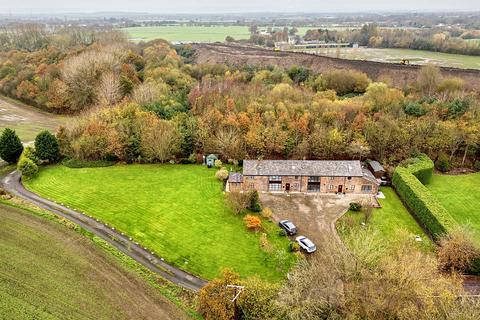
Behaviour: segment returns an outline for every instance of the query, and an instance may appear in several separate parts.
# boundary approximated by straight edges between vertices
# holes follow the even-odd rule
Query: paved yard
[[[270,208],[273,212],[273,217],[274,221],[279,221],[283,219],[287,219],[293,222],[297,227],[299,231],[299,235],[304,235],[311,239],[317,246],[318,249],[322,249],[322,243],[327,239],[335,238],[341,245],[341,241],[336,232],[334,223],[348,210],[349,202],[368,202],[373,200],[372,196],[368,195],[342,195],[308,194],[272,194],[262,193],[260,197],[263,206]]]

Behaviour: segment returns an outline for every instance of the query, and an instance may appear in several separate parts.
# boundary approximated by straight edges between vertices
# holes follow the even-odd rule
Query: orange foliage
[[[259,217],[251,215],[247,215],[243,218],[246,227],[251,230],[256,230],[260,228],[261,226],[261,220]]]

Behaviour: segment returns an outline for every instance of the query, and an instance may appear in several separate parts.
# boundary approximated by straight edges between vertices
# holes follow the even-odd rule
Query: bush
[[[454,272],[462,272],[462,273],[471,271],[474,266],[474,261],[480,259],[480,250],[476,247],[468,234],[464,231],[456,230],[449,235],[441,239],[438,255],[440,267],[443,271]]]
[[[282,237],[286,237],[287,235],[287,234],[286,230],[282,229],[280,229],[278,233],[279,236]]]
[[[454,221],[446,210],[430,192],[409,169],[402,167],[397,167],[394,172],[392,183],[400,197],[407,206],[412,212],[420,223],[427,229],[434,238],[438,240],[450,230],[456,226],[456,222]]]
[[[17,169],[21,172],[23,177],[29,179],[35,176],[38,172],[38,167],[31,159],[22,156],[19,161],[17,165]]]
[[[353,202],[349,204],[349,210],[352,211],[357,212],[361,211],[362,207],[361,203]]]
[[[111,166],[115,164],[115,162],[111,161],[100,160],[94,161],[86,161],[75,159],[69,159],[62,162],[63,165],[70,168],[89,168],[102,167],[106,167]]]
[[[53,134],[46,130],[41,132],[36,136],[35,141],[35,148],[36,156],[41,160],[46,160],[50,162],[54,162],[60,160],[60,155],[59,144],[56,138]]]
[[[323,77],[325,81],[325,88],[333,90],[340,96],[351,93],[364,93],[371,82],[367,75],[361,72],[350,70],[333,70],[335,71],[330,71],[324,74]]]
[[[250,202],[250,204],[248,208],[249,209],[254,212],[258,212],[262,211],[261,204],[260,204],[258,192],[255,190],[253,190],[249,192]]]
[[[29,146],[28,146],[23,150],[21,158],[22,157],[25,157],[31,160],[36,164],[38,164],[39,159],[37,158],[35,149],[33,147]]]
[[[9,163],[16,163],[23,151],[23,146],[20,140],[15,131],[9,128],[5,128],[2,133],[0,137],[0,158]]]
[[[428,112],[427,111],[419,102],[408,102],[404,107],[404,109],[405,113],[412,116],[419,117],[424,115]]]
[[[273,213],[271,209],[266,207],[267,208],[263,208],[262,212],[262,216],[267,219],[270,219],[272,217]]]
[[[261,228],[261,220],[259,217],[251,215],[246,215],[243,219],[247,228],[247,229],[254,230]]]
[[[218,159],[214,161],[214,166],[218,168],[221,168],[223,164],[221,160]]]
[[[297,84],[303,83],[304,82],[309,78],[310,74],[310,70],[302,67],[296,66],[292,66],[288,71],[288,75],[293,82]]]
[[[229,175],[229,172],[225,169],[227,168],[222,168],[216,172],[215,175],[218,180],[223,181],[227,180]]]
[[[229,192],[226,197],[226,200],[227,206],[231,208],[235,214],[239,214],[247,209],[250,203],[250,197],[248,193],[233,192]]]
[[[476,160],[474,164],[474,168],[476,171],[480,171],[480,160]]]
[[[436,164],[436,168],[440,171],[443,172],[447,172],[449,171],[451,166],[450,163],[449,157],[446,154],[442,153],[437,160]]]
[[[296,242],[290,242],[289,247],[290,251],[293,252],[298,252],[300,249],[300,245]]]

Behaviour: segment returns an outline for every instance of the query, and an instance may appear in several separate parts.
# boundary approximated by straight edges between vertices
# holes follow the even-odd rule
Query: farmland
[[[29,212],[0,204],[0,289],[0,319],[148,319],[153,314],[163,319],[186,319],[187,317],[157,291],[135,274],[121,266],[113,257],[105,253],[88,238],[57,223],[36,216]]]
[[[373,209],[373,213],[370,219],[367,223],[367,226],[375,236],[380,238],[382,243],[387,245],[395,241],[399,232],[407,232],[413,242],[414,236],[418,235],[423,239],[419,243],[419,247],[428,251],[433,248],[433,244],[415,220],[403,205],[401,201],[393,189],[389,187],[382,187],[381,190],[385,195],[385,199],[378,199],[382,207],[378,209]],[[360,228],[361,224],[364,220],[364,213],[349,211],[339,220],[337,228],[342,235],[342,227],[350,226],[351,222],[355,224],[354,228]]]
[[[214,42],[219,41],[223,42],[227,36],[231,36],[237,40],[249,38],[250,34],[247,26],[164,26],[159,26],[157,27],[134,27],[121,29],[127,33],[128,38],[134,41],[147,41],[161,38],[170,41],[181,41],[204,42]]]
[[[436,197],[440,202],[448,211],[453,218],[461,225],[465,226],[470,229],[476,243],[480,244],[480,218],[478,206],[480,202],[480,173],[456,175],[443,175],[435,174],[432,178],[427,187]]]
[[[408,59],[411,64],[417,64],[421,65],[428,64],[434,64],[440,66],[471,69],[480,69],[480,56],[471,56],[455,54],[407,49],[394,49],[390,48],[386,49],[380,48],[340,48],[337,55],[337,48],[332,48],[328,49],[308,49],[307,52],[333,57],[337,57],[345,59],[358,60],[364,60],[380,62],[397,63],[401,62],[402,59]]]
[[[243,276],[258,275],[263,278],[275,281],[283,278],[285,273],[294,262],[294,256],[287,253],[288,239],[278,236],[278,226],[264,220],[264,230],[275,252],[266,252],[261,249],[259,241],[260,233],[249,232],[245,228],[241,216],[234,215],[230,209],[225,206],[221,183],[214,178],[214,170],[195,165],[118,165],[105,168],[72,169],[62,166],[53,166],[43,169],[37,178],[27,182],[27,187],[45,197],[54,199],[80,211],[96,217],[128,235],[169,262],[195,274],[210,279],[218,275],[222,268],[229,267]]]
[[[7,127],[15,130],[23,142],[27,142],[32,141],[39,132],[46,129],[53,132],[59,125],[67,122],[67,117],[52,114],[40,111],[40,110],[13,100],[5,97],[0,96],[0,130]]]

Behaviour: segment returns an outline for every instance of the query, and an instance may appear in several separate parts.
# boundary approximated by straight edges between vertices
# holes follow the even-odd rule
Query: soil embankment
[[[368,61],[341,59],[304,53],[288,52],[278,52],[271,50],[261,48],[235,45],[217,44],[197,44],[193,45],[196,50],[195,59],[195,63],[217,63],[237,66],[242,65],[270,66],[275,65],[286,68],[296,65],[306,67],[318,73],[322,73],[332,69],[351,69],[360,71],[365,73],[374,80],[383,80],[388,79],[394,86],[402,88],[406,86],[417,78],[417,74],[421,66],[415,65],[406,65]],[[444,77],[458,77],[464,79],[467,89],[480,89],[480,70],[441,67],[441,71]]]

